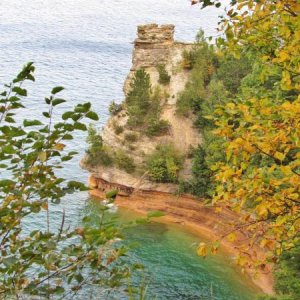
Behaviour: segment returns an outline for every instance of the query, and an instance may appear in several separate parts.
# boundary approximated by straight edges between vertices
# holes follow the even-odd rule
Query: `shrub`
[[[118,114],[121,110],[122,112],[123,107],[122,109],[122,104],[118,104],[113,101],[112,101],[109,106],[109,111],[110,115],[114,116]]]
[[[125,133],[125,137],[124,135],[126,141],[133,143],[137,141],[138,139],[138,138],[137,134],[133,133],[127,133],[126,135]]]
[[[135,168],[134,162],[132,158],[126,154],[125,154],[123,150],[119,149],[119,150],[115,152],[114,159],[114,161],[119,168],[124,170],[128,173],[130,173],[134,172]]]
[[[176,183],[178,180],[178,171],[182,168],[183,160],[183,156],[179,154],[172,144],[166,144],[164,145],[158,145],[154,152],[146,159],[146,166],[149,176],[152,181],[165,183],[169,182]]]
[[[184,69],[191,70],[193,67],[195,63],[195,53],[194,51],[190,51],[184,50],[182,54],[182,66]]]
[[[161,64],[160,64],[157,66],[157,70],[159,74],[159,78],[158,82],[161,84],[166,85],[170,83],[171,76],[168,73],[165,67],[165,65]]]
[[[155,118],[152,118],[149,122],[147,128],[145,132],[147,136],[156,136],[163,135],[168,133],[170,128],[170,123],[166,120],[159,120]]]
[[[117,135],[121,134],[124,130],[124,128],[123,127],[119,125],[115,125],[114,127],[114,131],[116,135]]]
[[[114,199],[116,198],[118,194],[118,190],[117,189],[113,189],[113,190],[108,191],[105,196],[106,196],[106,198],[110,199]]]
[[[88,128],[88,134],[86,140],[89,146],[90,151],[91,150],[95,148],[102,148],[103,145],[103,141],[101,135],[97,133],[97,131],[94,125],[92,124],[90,124]]]
[[[102,149],[98,149],[98,151],[90,152],[92,151],[88,150],[86,151],[87,155],[87,164],[95,166],[100,166],[98,165],[105,166],[110,166],[113,164],[113,160],[109,153],[106,150]]]
[[[98,134],[96,129],[95,129],[94,125],[91,124],[88,129],[88,131],[87,142],[89,146],[86,152],[87,154],[87,163],[91,165],[99,165],[110,166],[112,163],[112,159],[105,148],[103,146],[103,141],[101,135]]]

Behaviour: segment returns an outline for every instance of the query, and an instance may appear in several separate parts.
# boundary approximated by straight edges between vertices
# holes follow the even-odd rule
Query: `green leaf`
[[[19,95],[23,96],[27,96],[27,90],[25,89],[23,89],[19,87],[15,87],[11,90],[14,92]]]
[[[52,94],[56,94],[65,89],[63,88],[65,87],[59,86],[55,87],[54,87],[51,92]]]
[[[14,154],[15,152],[15,150],[13,146],[11,145],[5,145],[7,146],[3,146],[1,150],[4,152],[2,153],[10,154]]]
[[[65,140],[72,140],[73,138],[74,137],[70,134],[66,134],[62,137],[64,141]]]
[[[52,101],[52,105],[55,106],[60,104],[66,102],[66,100],[59,98],[57,98]]]
[[[46,118],[50,118],[50,114],[47,112],[43,112],[43,114]]]
[[[69,111],[64,113],[63,112],[62,119],[64,120],[68,120],[66,119],[71,118],[74,113],[73,111]]]
[[[85,109],[89,110],[91,107],[91,103],[89,102],[87,102],[82,105]]]
[[[23,125],[26,127],[32,126],[36,126],[43,125],[43,123],[38,120],[29,120],[25,119],[23,122]]]
[[[86,115],[87,118],[97,121],[99,120],[99,118],[97,114],[98,113],[92,112],[94,111],[89,111]]]
[[[16,96],[13,96],[8,99],[10,102],[15,102],[20,100],[20,98]]]
[[[7,116],[6,118],[5,116],[5,121],[9,123],[15,123],[15,120],[11,117]]]
[[[75,122],[74,124],[74,128],[79,130],[86,131],[87,129],[86,125],[82,123],[78,122]]]
[[[78,283],[81,283],[84,279],[82,275],[83,274],[78,273],[80,274],[76,274],[75,276],[75,280],[76,279]]]
[[[2,179],[4,180],[0,180],[0,187],[3,187],[12,186],[16,183],[14,181],[6,179]]]

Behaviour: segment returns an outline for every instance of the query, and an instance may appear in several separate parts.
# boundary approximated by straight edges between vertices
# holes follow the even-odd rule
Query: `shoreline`
[[[218,238],[228,231],[227,227],[223,225],[237,218],[237,215],[223,207],[221,213],[216,213],[214,209],[208,207],[194,197],[187,195],[177,196],[167,193],[151,191],[140,191],[135,191],[129,195],[118,195],[114,201],[117,206],[126,208],[146,216],[149,211],[157,210],[164,212],[165,216],[154,218],[155,221],[168,224],[173,223],[178,224],[198,236],[203,237],[209,240],[213,240]],[[274,295],[273,286],[274,283],[271,270],[271,266],[267,266],[268,271],[259,272],[258,277],[249,269],[245,271],[252,283],[264,293]],[[224,252],[234,256],[238,253],[237,246],[240,244],[238,240],[233,243],[223,239],[220,243]],[[96,199],[104,199],[106,192],[99,189],[92,189],[89,194]]]

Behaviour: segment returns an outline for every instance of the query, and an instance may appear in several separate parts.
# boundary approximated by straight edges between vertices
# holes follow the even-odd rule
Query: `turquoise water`
[[[196,245],[200,242],[206,240],[197,236],[186,230],[181,225],[175,224],[166,224],[154,222],[135,225],[124,230],[125,243],[129,245],[136,245],[129,251],[127,260],[132,263],[139,263],[143,264],[145,268],[144,272],[133,273],[132,285],[140,286],[142,281],[147,288],[147,296],[151,299],[172,299],[183,300],[188,299],[227,300],[235,300],[242,299],[249,300],[254,299],[258,291],[252,284],[251,286],[249,279],[236,268],[228,255],[221,253],[215,256],[210,256],[204,259],[196,255]],[[122,224],[126,224],[130,221],[141,217],[140,215],[124,208],[120,208],[110,214],[117,218],[118,222]],[[89,200],[85,210],[94,212],[101,208],[100,202],[96,200]],[[114,299],[121,299],[118,296]]]
[[[135,0],[18,0],[0,0],[0,85],[7,83],[20,69],[25,62],[34,60],[36,67],[36,83],[28,85],[29,97],[26,101],[28,108],[22,114],[27,117],[40,118],[44,99],[54,85],[64,85],[66,89],[62,96],[70,100],[66,105],[59,108],[58,113],[83,101],[90,101],[101,117],[99,127],[104,125],[108,117],[108,106],[111,100],[121,102],[123,97],[122,90],[123,82],[131,66],[131,53],[137,25],[150,22],[165,23],[172,23],[176,25],[176,36],[178,40],[192,41],[197,31],[201,27],[210,35],[215,35],[219,11],[212,9],[201,11],[195,7],[191,7],[187,0],[149,0],[145,1]],[[204,260],[195,255],[195,246],[201,239],[183,230],[180,226],[152,223],[129,229],[125,232],[128,243],[137,242],[141,245],[131,251],[128,258],[130,262],[140,262],[146,266],[145,276],[149,296],[159,299],[253,299],[254,290],[245,283],[246,278],[240,275],[224,255],[209,258]],[[65,198],[61,204],[50,207],[51,226],[58,227],[64,208],[66,212],[66,220],[70,225],[77,226],[86,212],[92,210],[97,212],[98,204],[90,200],[87,193],[78,193]],[[86,181],[88,174],[79,168],[80,155],[76,160],[66,163],[62,173],[65,178]],[[84,134],[78,134],[69,146],[83,155],[85,149]],[[24,226],[24,230],[40,229],[44,223],[45,216],[40,214]],[[100,290],[84,290],[79,299],[112,299],[103,296]],[[124,222],[136,217],[134,213],[121,209],[116,214],[119,221]],[[133,278],[134,283],[139,282],[140,274]],[[124,299],[120,294],[114,299]]]

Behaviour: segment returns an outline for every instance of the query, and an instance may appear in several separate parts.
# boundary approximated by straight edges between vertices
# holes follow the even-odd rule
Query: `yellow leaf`
[[[215,210],[216,213],[220,213],[222,211],[222,207],[216,207]]]
[[[65,148],[65,144],[60,143],[56,143],[58,144],[55,144],[53,148],[60,151],[64,149]]]
[[[44,151],[43,151],[38,154],[38,158],[41,162],[45,162],[47,159],[47,153]]]
[[[280,152],[275,152],[274,157],[280,160],[281,161],[283,161],[285,157],[285,154],[284,154]]]
[[[197,254],[202,257],[206,257],[207,255],[207,248],[206,244],[202,242],[203,243],[200,243],[197,249]]]
[[[227,237],[227,239],[231,242],[237,241],[236,240],[237,238],[235,233],[230,233]]]
[[[267,217],[268,213],[268,209],[267,208],[264,204],[261,204],[257,206],[256,209],[257,214],[262,217]]]

